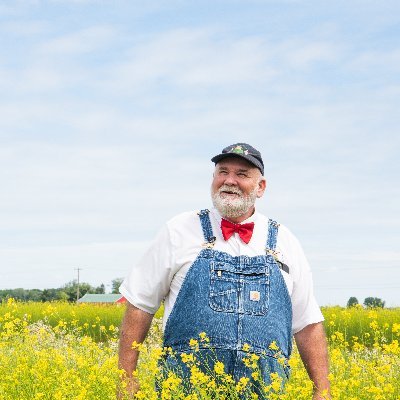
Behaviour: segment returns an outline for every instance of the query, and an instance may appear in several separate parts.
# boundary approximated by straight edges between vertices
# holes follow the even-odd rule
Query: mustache
[[[221,193],[226,191],[229,192],[241,195],[243,194],[242,190],[239,188],[234,186],[224,185],[218,189],[218,194],[222,194]]]

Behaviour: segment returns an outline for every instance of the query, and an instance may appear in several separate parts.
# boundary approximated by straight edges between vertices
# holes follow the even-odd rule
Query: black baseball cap
[[[252,164],[260,170],[262,175],[264,175],[264,166],[260,152],[250,145],[245,143],[238,143],[225,147],[222,151],[222,153],[215,156],[210,160],[216,164],[220,161],[225,158],[235,156],[233,157],[238,157],[242,158],[246,160]]]

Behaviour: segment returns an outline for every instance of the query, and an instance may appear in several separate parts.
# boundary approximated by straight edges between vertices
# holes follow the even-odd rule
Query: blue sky
[[[399,192],[400,6],[397,1],[202,1],[23,1],[2,1],[0,5],[0,288],[43,288],[60,286],[77,277],[75,268],[81,268],[81,280],[97,285],[126,275],[163,223],[181,211],[210,207],[209,191],[212,169],[210,158],[228,144],[247,141],[262,151],[266,165],[267,191],[257,208],[290,228],[301,241],[313,270],[317,298],[321,304],[345,304],[351,295],[362,301],[368,296],[380,296],[390,305],[400,305]]]

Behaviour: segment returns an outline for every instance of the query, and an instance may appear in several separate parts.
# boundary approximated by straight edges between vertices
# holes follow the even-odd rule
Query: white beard
[[[253,191],[251,191],[249,195],[244,195],[242,191],[238,187],[226,185],[222,185],[215,193],[212,193],[212,201],[214,206],[218,211],[222,217],[227,218],[237,218],[242,216],[248,212],[254,205],[257,198],[257,193],[258,187],[256,186]],[[222,194],[223,191],[230,191],[238,194],[240,196],[233,198]]]

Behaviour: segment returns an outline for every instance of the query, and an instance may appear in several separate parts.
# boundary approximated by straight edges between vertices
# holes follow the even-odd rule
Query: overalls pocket
[[[214,311],[225,312],[231,312],[254,315],[266,315],[269,305],[269,269],[268,265],[254,265],[238,266],[227,263],[214,261],[210,263],[210,288],[209,305]]]

